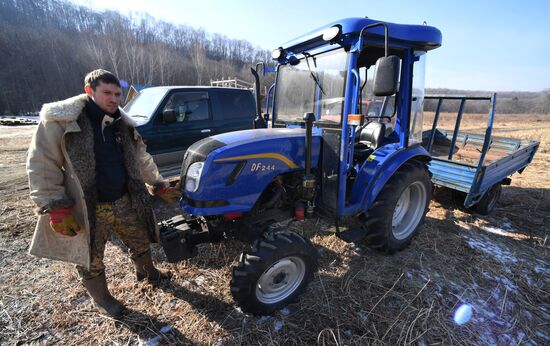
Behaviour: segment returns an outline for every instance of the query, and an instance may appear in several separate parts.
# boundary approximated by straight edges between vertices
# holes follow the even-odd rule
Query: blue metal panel
[[[436,158],[433,158],[428,165],[429,169],[432,174],[432,182],[435,184],[468,193],[470,191],[477,170],[475,166],[467,164],[444,160]]]
[[[483,192],[495,184],[500,182],[507,177],[524,168],[530,163],[538,147],[538,142],[531,142],[521,149],[511,153],[496,161],[488,165],[485,169],[485,171],[480,183],[477,191],[471,191],[474,192]]]
[[[410,25],[398,24],[386,22],[388,26],[389,38],[389,42],[391,46],[395,46],[400,43],[412,48],[426,50],[430,50],[441,46],[442,40],[441,32],[436,28],[424,25]],[[306,50],[322,41],[322,35],[325,30],[333,26],[338,25],[342,28],[342,39],[357,37],[362,28],[381,21],[367,18],[347,18],[330,23],[301,36],[286,43],[280,47],[295,52],[299,52]],[[375,27],[368,30],[366,34],[366,42],[370,42],[372,37],[384,37],[384,27]]]
[[[408,147],[409,143],[411,104],[413,67],[414,59],[414,54],[412,50],[408,50],[402,62],[401,70],[400,89],[397,98],[398,96],[396,127],[395,132],[399,134],[399,138],[401,147]]]
[[[211,201],[226,201],[227,205],[209,208],[197,208],[182,201],[182,208],[189,214],[203,216],[250,211],[265,188],[279,175],[289,172],[303,170],[305,165],[305,129],[282,129],[260,129],[223,134],[212,137],[226,145],[211,152],[205,161],[203,171],[208,173],[202,175],[198,190],[194,192],[184,191],[185,197],[191,200],[200,202]],[[319,135],[314,134],[312,142],[312,167],[318,166],[321,140]],[[232,174],[239,163],[245,161],[245,165],[233,183],[228,184],[228,179]]]
[[[384,186],[394,173],[406,162],[414,159],[426,161],[430,159],[428,152],[420,145],[407,148],[402,148],[396,143],[384,145],[378,149],[368,158],[359,171],[350,196],[350,203],[341,215],[348,215],[369,209]]]
[[[481,180],[484,174],[484,163],[485,157],[491,145],[492,141],[492,134],[494,118],[496,103],[496,94],[493,94],[490,100],[491,105],[482,149],[480,157],[478,163],[476,177],[475,177],[471,188],[465,200],[464,205],[468,207],[472,205],[474,200],[477,196],[476,197],[476,192],[480,192]]]
[[[357,92],[359,81],[357,78],[358,74],[355,68],[357,60],[358,54],[357,50],[353,50],[349,55],[348,69],[348,73],[346,77],[345,96],[343,111],[341,140],[340,147],[340,162],[338,190],[338,213],[340,216],[344,212],[346,196],[347,173],[350,166],[349,164],[350,136],[350,129],[348,125],[348,115],[354,112],[356,105],[354,96]]]

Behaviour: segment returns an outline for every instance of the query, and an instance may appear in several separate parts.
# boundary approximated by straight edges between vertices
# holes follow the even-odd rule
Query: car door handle
[[[201,133],[210,133],[211,131],[211,129],[205,129],[201,130]]]

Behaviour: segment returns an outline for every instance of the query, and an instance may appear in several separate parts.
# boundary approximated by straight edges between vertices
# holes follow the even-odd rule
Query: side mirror
[[[177,115],[175,110],[171,109],[165,109],[162,114],[163,120],[166,123],[172,123],[176,122],[177,118]]]
[[[390,96],[395,94],[398,90],[399,64],[400,60],[398,56],[393,55],[386,57],[382,57],[378,59],[375,65],[374,75],[373,90],[373,94],[376,96]]]

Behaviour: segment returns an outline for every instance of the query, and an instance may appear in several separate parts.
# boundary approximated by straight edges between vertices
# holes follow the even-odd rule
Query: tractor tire
[[[365,239],[367,246],[386,253],[391,254],[406,248],[417,233],[424,220],[431,199],[432,189],[431,177],[426,165],[420,162],[410,162],[405,164],[393,175],[382,189],[374,203],[368,211],[360,215],[360,219],[366,231]]]
[[[479,214],[484,215],[489,215],[494,209],[501,195],[502,187],[500,183],[496,183],[498,184],[493,185],[477,203],[470,208],[471,209]]]
[[[230,287],[233,298],[244,312],[256,315],[268,315],[294,301],[304,290],[318,267],[318,253],[309,240],[292,231],[279,231],[275,230],[267,233],[253,243],[250,250],[242,254],[237,266],[233,268]]]

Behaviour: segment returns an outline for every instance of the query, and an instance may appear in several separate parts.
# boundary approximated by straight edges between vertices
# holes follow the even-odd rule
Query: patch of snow
[[[505,222],[501,225],[504,227],[508,229],[511,229],[512,227],[511,222]]]
[[[465,236],[464,237],[472,249],[476,249],[491,255],[495,257],[498,260],[503,263],[517,263],[518,261],[512,254],[509,249],[502,247],[486,238],[475,239]]]
[[[157,346],[160,342],[162,339],[162,335],[158,335],[154,337],[146,340],[139,339],[139,346]],[[161,333],[164,334],[168,333],[172,331],[173,327],[169,325],[165,325],[167,326],[163,326],[160,330]]]
[[[360,312],[359,310],[358,316],[360,321],[364,323],[365,322],[367,321],[367,317],[368,317],[366,312],[362,310]]]
[[[430,279],[422,273],[420,273],[420,277],[425,281],[427,281]]]
[[[489,328],[484,329],[479,331],[480,332],[479,336],[481,341],[482,341],[482,344],[495,345],[497,345],[498,344],[494,334]]]
[[[542,331],[537,331],[535,334],[539,337],[545,341],[550,341],[550,336],[544,332]]]
[[[352,335],[352,331],[350,330],[345,330],[344,333],[344,335],[348,336],[346,337],[351,337]]]
[[[283,316],[288,316],[290,314],[290,310],[289,309],[285,307],[286,308],[284,308],[280,310],[280,314]]]
[[[526,316],[527,319],[532,320],[533,318],[533,317],[532,313],[527,310],[523,310],[522,313],[522,314]]]
[[[511,345],[512,343],[512,338],[510,335],[506,334],[501,334],[498,336],[499,344],[502,345]]]
[[[260,325],[264,323],[270,319],[271,319],[271,316],[261,316],[257,319],[256,324],[259,325]]]
[[[500,276],[496,276],[495,279],[496,280],[498,281],[508,288],[508,291],[515,292],[518,290],[518,286],[513,282],[509,279],[505,277]]]
[[[538,274],[550,275],[550,268],[541,267],[537,266],[536,265],[533,269],[534,272]]]
[[[193,281],[197,286],[201,286],[203,285],[205,280],[204,276],[201,275],[193,279]]]
[[[279,332],[282,328],[284,325],[284,321],[282,320],[276,320],[274,323],[274,330],[275,332]]]
[[[141,346],[156,346],[160,343],[161,339],[161,336],[155,336],[155,337],[145,340],[143,340],[139,339],[139,341],[138,345]]]
[[[171,332],[173,328],[172,326],[168,325],[165,326],[160,329],[161,333],[165,334]]]
[[[518,337],[517,342],[517,343],[515,344],[520,345],[523,340],[524,339],[526,335],[521,331],[519,331],[517,337]]]

